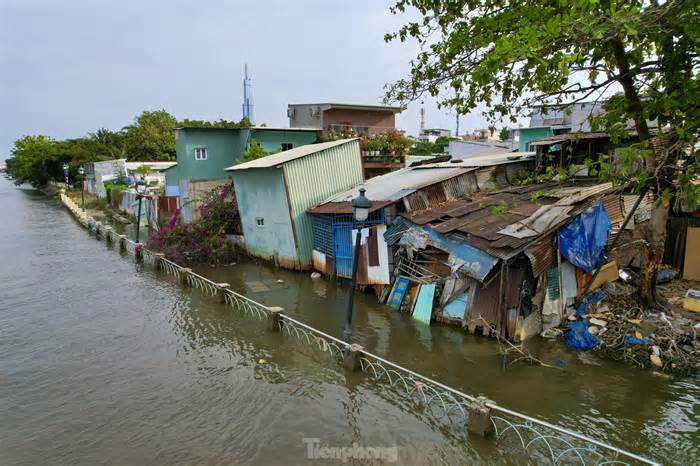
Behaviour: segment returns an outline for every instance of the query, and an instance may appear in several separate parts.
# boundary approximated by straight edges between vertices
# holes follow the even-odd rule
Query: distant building
[[[272,261],[281,266],[293,269],[310,269],[312,264],[313,233],[312,218],[306,211],[328,197],[357,185],[363,181],[362,164],[358,139],[345,139],[336,141],[307,145],[230,167],[225,171],[232,176],[242,225],[245,249],[250,255]]]
[[[106,198],[107,195],[104,183],[108,181],[115,181],[121,178],[126,179],[127,175],[126,166],[126,159],[116,159],[112,160],[95,162],[90,162],[85,165],[85,190],[90,193],[94,194],[100,198]]]
[[[589,118],[603,113],[602,102],[583,102],[568,105],[549,105],[533,109],[530,118],[529,127],[513,129],[516,133],[515,137],[519,140],[519,151],[524,152],[533,150],[529,143],[559,134],[577,132],[591,132],[591,127]]]
[[[125,163],[128,180],[132,183],[141,178],[140,169],[143,167],[148,167],[149,171],[144,177],[145,182],[149,185],[161,186],[165,184],[166,175],[165,174],[166,170],[176,165],[176,162],[169,162],[147,161],[143,162],[135,161]]]
[[[455,140],[450,140],[447,149],[448,154],[455,160],[461,160],[480,155],[503,153],[512,152],[510,146],[506,144],[502,144],[491,142]]]
[[[433,143],[440,137],[451,137],[451,132],[449,129],[433,128],[425,128],[420,131],[417,139],[421,141],[425,141]]]
[[[196,215],[196,209],[190,208],[189,200],[200,198],[216,186],[226,183],[231,174],[224,169],[236,163],[244,161],[244,153],[254,139],[268,152],[277,152],[291,149],[316,142],[318,137],[318,131],[311,129],[277,128],[258,127],[252,128],[191,128],[185,127],[175,129],[177,161],[177,165],[166,170],[166,194],[170,196],[179,196],[181,206],[186,206],[182,211],[183,221],[190,222]]]
[[[287,111],[290,127],[301,128],[311,128],[323,131],[324,135],[331,133],[348,133],[351,129],[357,136],[380,133],[395,129],[395,115],[403,110],[403,107],[391,106],[344,104],[339,103],[311,103],[307,104],[289,104]]]

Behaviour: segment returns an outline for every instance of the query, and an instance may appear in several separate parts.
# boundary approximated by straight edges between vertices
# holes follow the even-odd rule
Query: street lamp
[[[137,194],[138,202],[138,214],[136,220],[136,243],[139,243],[140,231],[141,214],[142,204],[142,199],[146,191],[146,182],[143,176],[136,181],[135,189]]]
[[[84,188],[85,186],[84,181],[84,177],[85,171],[84,166],[81,165],[78,170],[81,180],[81,195],[82,209],[83,213],[85,211],[84,202]]]
[[[62,167],[64,172],[66,187],[70,186],[69,185],[69,165],[68,163],[64,163]]]
[[[369,215],[369,211],[372,207],[372,203],[365,195],[366,189],[360,188],[358,197],[354,198],[351,203],[353,212],[354,225],[357,229],[355,244],[353,255],[351,287],[348,302],[346,324],[345,323],[344,336],[345,340],[349,342],[351,334],[351,326],[354,302],[354,297],[357,279],[357,267],[358,263],[362,228]]]

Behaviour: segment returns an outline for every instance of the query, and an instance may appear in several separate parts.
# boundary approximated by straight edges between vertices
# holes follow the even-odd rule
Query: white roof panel
[[[229,167],[225,169],[227,171],[242,170],[254,168],[265,168],[277,166],[308,155],[341,145],[355,141],[359,138],[353,138],[314,144],[310,144],[298,147],[267,156],[251,161]]]

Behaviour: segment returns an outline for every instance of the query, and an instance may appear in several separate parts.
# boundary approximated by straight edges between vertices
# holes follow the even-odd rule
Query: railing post
[[[219,283],[217,284],[218,290],[219,301],[220,303],[224,303],[226,302],[225,298],[227,291],[230,287],[230,283]]]
[[[269,321],[269,326],[270,330],[276,332],[280,332],[282,328],[282,321],[283,307],[270,307],[269,309],[270,311],[268,319]]]
[[[189,275],[193,272],[191,268],[186,268],[182,267],[180,271],[180,281],[181,285],[185,286],[189,286],[188,279]]]
[[[469,407],[468,428],[468,433],[479,435],[484,437],[490,434],[493,430],[493,424],[491,418],[491,409],[486,404],[490,402],[484,397],[479,397],[470,403]]]
[[[125,235],[119,235],[119,248],[120,252],[126,252],[127,248],[126,247],[127,236]]]
[[[105,229],[105,236],[106,244],[108,245],[112,245],[112,227],[110,226],[106,226]]]
[[[151,252],[151,253],[155,258],[155,266],[157,270],[162,270],[162,266],[164,255],[164,253],[155,252]]]
[[[143,262],[143,245],[139,243],[139,244],[136,245],[134,253],[135,253],[135,261],[138,262]]]
[[[365,348],[360,345],[356,344],[352,344],[344,349],[343,365],[347,370],[352,371],[357,371],[361,369],[361,365],[360,360],[362,352]]]

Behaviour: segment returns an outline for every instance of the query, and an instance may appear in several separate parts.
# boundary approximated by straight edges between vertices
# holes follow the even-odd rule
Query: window
[[[284,151],[290,150],[293,148],[293,144],[291,143],[282,143],[281,146],[281,150]]]
[[[256,219],[256,225],[259,227],[263,227],[264,225],[264,218],[258,217]]]
[[[199,147],[194,149],[195,160],[206,160],[207,158],[207,149],[204,147]]]

